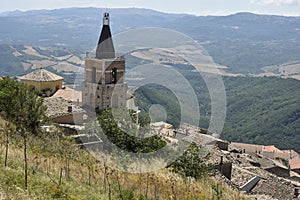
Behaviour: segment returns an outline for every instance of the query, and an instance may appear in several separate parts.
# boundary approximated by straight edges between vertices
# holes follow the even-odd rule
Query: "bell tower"
[[[83,83],[83,106],[94,109],[98,112],[101,112],[102,110],[114,108],[126,108],[126,103],[127,85],[124,81],[125,69],[125,59],[121,57],[117,57],[115,51],[111,32],[110,27],[110,22],[109,13],[105,12],[103,16],[103,24],[100,36],[96,50],[95,54],[87,53],[87,56],[85,60],[85,79]]]

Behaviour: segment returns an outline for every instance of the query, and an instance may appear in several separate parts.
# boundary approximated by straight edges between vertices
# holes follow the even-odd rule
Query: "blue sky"
[[[72,7],[103,7],[107,6],[109,8],[129,7],[148,8],[171,13],[186,13],[200,15],[226,15],[239,12],[250,12],[262,14],[269,14],[293,16],[300,16],[300,0],[184,0],[186,1],[180,0],[2,0],[0,8],[0,12],[7,11],[20,10],[50,9]]]

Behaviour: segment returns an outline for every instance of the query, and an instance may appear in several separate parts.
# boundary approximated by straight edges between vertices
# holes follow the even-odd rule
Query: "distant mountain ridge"
[[[242,13],[226,16],[198,16],[182,14],[169,14],[150,10],[133,8],[135,9],[110,9],[111,17],[111,25],[113,33],[118,33],[132,28],[149,27],[159,27],[173,29],[186,34],[198,41],[204,47],[217,63],[228,67],[227,72],[260,75],[264,72],[279,75],[289,73],[299,76],[300,56],[300,17],[288,17]],[[91,8],[71,8],[67,9],[43,10],[0,14],[0,32],[0,72],[10,75],[16,73],[23,74],[26,67],[32,70],[37,67],[43,65],[49,70],[59,71],[55,67],[56,63],[63,62],[67,64],[61,74],[68,73],[70,68],[83,72],[81,63],[82,55],[85,51],[94,49],[98,40],[102,21],[102,13],[105,9]],[[228,98],[228,115],[222,137],[229,140],[235,141],[257,143],[271,143],[282,147],[300,149],[299,138],[299,86],[299,81],[293,79],[224,77],[224,81]],[[207,93],[197,86],[202,86],[206,83],[198,83],[192,72],[188,79],[194,82],[198,89],[199,98],[203,99]],[[170,104],[176,104],[167,98],[165,91],[155,93],[147,96],[154,97],[156,101],[168,99]],[[142,63],[139,59],[131,57],[125,61],[131,63]],[[28,45],[40,54],[28,54]],[[199,105],[209,111],[210,105],[207,97],[207,105]],[[179,119],[173,109],[174,119]],[[203,124],[208,124],[208,119],[204,118]],[[176,106],[170,105],[175,110]],[[287,140],[281,140],[285,136]],[[73,74],[69,79],[74,78]],[[151,99],[147,99],[151,103]]]
[[[200,42],[203,46],[213,58],[216,63],[223,65],[228,66],[228,71],[234,73],[255,74],[264,72],[262,68],[268,66],[275,66],[300,60],[300,17],[290,17],[267,15],[258,15],[250,13],[241,13],[225,16],[198,16],[186,14],[170,14],[147,9],[133,8],[123,8],[119,9],[109,9],[112,18],[111,23],[113,34],[134,28],[149,27],[159,27],[172,29],[184,33]],[[81,49],[83,52],[94,48],[98,39],[102,21],[102,13],[106,10],[102,8],[63,8],[65,9],[45,10],[36,10],[23,12],[19,11],[0,13],[0,44],[19,44],[33,46],[61,46],[74,49]]]

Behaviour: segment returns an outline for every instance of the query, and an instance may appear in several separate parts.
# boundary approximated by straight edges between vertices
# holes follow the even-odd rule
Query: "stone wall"
[[[125,68],[125,60],[123,59],[108,60],[90,59],[86,59],[85,62],[85,81],[90,83],[109,84],[113,83],[113,79],[112,75],[113,69],[116,69],[117,73],[117,78],[116,82],[122,83],[124,82]]]
[[[246,144],[242,143],[238,143],[232,142],[231,144],[237,147],[241,148],[242,152],[245,153],[249,154],[253,153],[262,154],[263,152],[263,145]]]
[[[83,84],[83,106],[94,107],[96,111],[100,111],[104,109],[117,108],[121,107],[122,108],[126,108],[127,90],[127,85],[124,81],[125,69],[125,59],[94,59],[88,58],[85,62],[85,80]]]
[[[84,113],[71,113],[68,115],[64,115],[53,118],[52,117],[53,122],[61,124],[67,124],[78,125],[82,125],[83,123],[83,117]]]
[[[231,180],[232,170],[232,163],[228,163],[230,162],[226,163],[221,163],[217,165],[216,164],[214,168],[219,171],[221,171],[219,172],[227,178],[227,179]]]
[[[84,82],[83,85],[83,105],[85,106],[89,106],[100,110],[112,108],[119,108],[117,107],[126,108],[126,104],[127,84],[109,84],[105,85],[95,84]]]

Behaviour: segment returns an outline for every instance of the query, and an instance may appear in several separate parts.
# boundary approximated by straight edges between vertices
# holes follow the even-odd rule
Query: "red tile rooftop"
[[[284,152],[273,145],[269,145],[271,146],[265,146],[263,147],[263,151],[269,152],[273,152],[282,153]]]
[[[299,153],[293,150],[281,150],[285,153],[287,153],[291,154],[292,157],[298,157],[299,155]]]
[[[295,158],[290,160],[289,159],[290,168],[291,170],[296,169],[300,169],[300,158]]]
[[[55,97],[62,97],[64,99],[68,101],[77,102],[82,102],[82,93],[81,91],[77,91],[73,89],[69,88],[64,88],[66,89],[60,89],[52,96]]]

